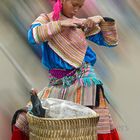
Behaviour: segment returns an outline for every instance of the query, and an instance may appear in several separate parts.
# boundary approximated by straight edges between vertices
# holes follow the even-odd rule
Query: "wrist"
[[[62,29],[61,22],[59,20],[58,21],[54,21],[52,25],[53,25],[53,29],[55,29],[55,33],[57,33],[61,32],[61,27]]]
[[[102,17],[100,17],[100,23],[105,22],[104,18]]]
[[[59,19],[59,23],[62,28],[63,25],[63,21],[62,20],[60,21]]]
[[[90,17],[86,18],[89,19],[96,23],[97,24],[99,24],[104,21],[103,17],[101,16],[92,16],[94,17]]]

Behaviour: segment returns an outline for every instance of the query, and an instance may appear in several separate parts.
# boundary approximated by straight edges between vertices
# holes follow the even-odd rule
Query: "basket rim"
[[[27,114],[27,116],[29,116],[39,120],[41,119],[42,120],[54,121],[54,120],[58,121],[56,120],[60,121],[61,119],[61,121],[66,120],[73,120],[84,119],[88,119],[93,118],[98,119],[99,118],[99,114],[96,113],[96,116],[91,116],[93,115],[87,116],[78,117],[70,118],[47,118],[39,117],[35,116],[28,111]]]

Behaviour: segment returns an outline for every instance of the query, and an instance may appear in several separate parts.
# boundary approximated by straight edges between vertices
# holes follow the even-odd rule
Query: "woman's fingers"
[[[62,21],[61,20],[61,25],[65,27],[73,27],[86,28],[91,29],[95,26],[95,22],[90,19],[85,19],[87,20],[83,19],[85,20],[81,19],[67,19]]]
[[[74,23],[69,24],[70,27],[77,27],[78,25]]]
[[[91,28],[95,26],[95,24],[92,20],[88,20],[88,27]]]
[[[94,28],[95,24],[92,20],[88,19],[84,22],[84,28],[87,30],[92,30]]]
[[[73,23],[73,20],[69,19],[68,19],[67,20],[59,21],[61,22],[61,26],[66,27],[77,27],[77,26],[74,21]]]

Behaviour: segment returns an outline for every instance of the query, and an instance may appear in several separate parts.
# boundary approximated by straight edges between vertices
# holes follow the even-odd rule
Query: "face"
[[[62,0],[63,9],[62,10],[62,14],[66,16],[67,17],[71,18],[77,14],[77,13],[84,4],[85,0]]]

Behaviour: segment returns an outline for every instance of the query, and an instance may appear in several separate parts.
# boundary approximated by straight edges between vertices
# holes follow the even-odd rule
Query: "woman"
[[[119,138],[108,109],[107,104],[104,93],[103,86],[102,82],[96,78],[94,71],[94,65],[96,61],[96,55],[93,51],[88,45],[86,39],[87,39],[99,45],[99,46],[112,47],[116,46],[118,42],[115,24],[114,20],[110,18],[105,18],[98,16],[90,17],[86,19],[80,19],[76,17],[77,13],[84,4],[85,0],[57,0],[54,6],[54,11],[48,14],[46,13],[41,14],[32,24],[28,32],[28,39],[31,45],[41,47],[42,49],[42,63],[49,72],[50,74],[50,82],[48,87],[43,89],[38,95],[41,99],[50,98],[48,97],[58,98],[75,102],[89,107],[95,110],[100,116],[99,122],[97,128],[98,140],[119,140]],[[26,112],[19,113],[18,117],[15,123],[13,133],[13,140],[15,140],[16,135],[14,135],[18,131],[26,136],[25,139],[26,140],[28,139],[28,131],[23,131],[28,129],[27,127]],[[23,135],[19,140],[23,140]]]

